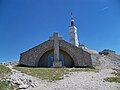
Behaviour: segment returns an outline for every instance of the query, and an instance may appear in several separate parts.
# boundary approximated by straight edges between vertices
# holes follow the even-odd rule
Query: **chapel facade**
[[[49,37],[49,40],[46,41],[20,54],[20,57],[19,64],[22,65],[36,67],[54,67],[52,68],[61,67],[84,67],[88,66],[86,67],[92,66],[91,54],[85,51],[81,48],[79,46],[77,33],[77,29],[75,25],[74,26],[74,21],[72,15],[71,13],[71,25],[69,27],[69,33],[70,35],[69,42],[65,41],[61,36],[60,38],[57,32],[54,32],[53,36]]]

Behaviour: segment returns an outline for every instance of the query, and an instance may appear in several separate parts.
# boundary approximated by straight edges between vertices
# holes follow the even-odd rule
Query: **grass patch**
[[[53,81],[60,80],[64,78],[64,74],[66,74],[70,72],[74,72],[87,71],[95,71],[93,72],[97,71],[95,69],[85,68],[37,68],[25,67],[21,67],[19,66],[14,68],[20,71],[29,75],[31,75],[37,77],[41,79],[45,79],[49,81]]]
[[[1,79],[5,76],[9,74],[11,71],[9,68],[3,65],[0,65],[0,79]]]
[[[14,90],[15,86],[14,87],[9,84],[9,82],[5,81],[0,81],[0,90]]]
[[[112,82],[120,83],[120,77],[108,77],[104,79],[105,81]]]
[[[7,67],[3,65],[0,64],[0,90],[14,90],[15,86],[11,86],[9,82],[7,81],[5,81],[6,76],[12,71]]]
[[[117,77],[108,77],[104,79],[105,81],[112,82],[120,83],[120,70],[118,69],[114,69],[112,70],[116,70],[110,74],[113,74]]]

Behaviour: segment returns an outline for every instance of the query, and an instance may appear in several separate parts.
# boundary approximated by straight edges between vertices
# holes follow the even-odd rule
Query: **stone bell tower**
[[[78,48],[79,45],[77,33],[77,29],[75,25],[74,24],[74,20],[71,12],[71,25],[69,27],[69,36],[70,34],[69,38],[69,42],[75,46],[77,46]]]

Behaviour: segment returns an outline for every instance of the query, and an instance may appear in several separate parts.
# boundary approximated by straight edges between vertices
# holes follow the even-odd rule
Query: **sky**
[[[33,47],[38,45],[43,42],[49,39],[49,36],[53,36],[53,32],[58,32],[60,36],[61,36],[67,41],[69,41],[69,35],[68,26],[70,26],[70,16],[71,12],[73,13],[73,17],[75,22],[75,24],[78,30],[78,38],[80,43],[86,45],[88,48],[93,49],[98,51],[102,51],[104,49],[110,49],[116,51],[117,54],[120,54],[120,0],[0,0],[0,62],[17,61],[18,61],[20,57],[20,53],[21,53]]]

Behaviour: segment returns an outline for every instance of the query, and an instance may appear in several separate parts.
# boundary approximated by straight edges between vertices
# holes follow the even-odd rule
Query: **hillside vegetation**
[[[7,67],[3,66],[5,65],[0,65],[0,79],[4,78],[5,76],[9,74],[11,70]]]
[[[9,68],[4,66],[5,65],[0,65],[0,90],[13,90],[13,87],[8,84],[10,83],[4,80],[4,79],[11,71]]]

